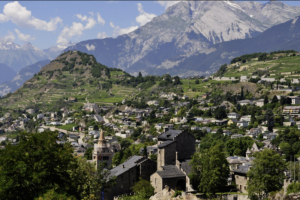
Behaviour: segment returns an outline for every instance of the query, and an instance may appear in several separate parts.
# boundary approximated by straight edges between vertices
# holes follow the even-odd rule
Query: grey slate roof
[[[133,156],[129,159],[120,165],[119,165],[116,167],[110,170],[110,175],[109,175],[110,177],[114,176],[118,176],[129,170],[137,165],[138,161],[142,159],[144,157],[140,156],[137,156],[135,155]],[[123,167],[124,164],[124,169]]]
[[[167,132],[163,133],[162,134],[158,136],[158,140],[174,140],[172,139],[183,131],[181,130],[168,130]]]
[[[157,171],[158,175],[163,178],[168,178],[181,177],[185,177],[185,174],[179,169],[178,169],[176,165],[166,165],[168,166],[163,166],[161,167],[165,170],[163,171]]]
[[[162,148],[172,143],[177,142],[175,141],[168,141],[164,142],[158,145],[158,148]]]
[[[244,174],[248,174],[247,173],[250,169],[249,170],[249,165],[242,165],[238,166],[238,168],[232,171],[235,172]]]
[[[187,175],[191,173],[192,169],[191,165],[188,163],[192,160],[186,160],[182,162],[181,163],[181,167],[182,169]]]

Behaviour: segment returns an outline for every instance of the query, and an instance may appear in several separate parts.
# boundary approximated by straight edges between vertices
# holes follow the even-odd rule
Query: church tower
[[[112,158],[114,154],[114,149],[112,148],[110,148],[110,146],[105,139],[104,134],[102,129],[101,128],[100,136],[97,144],[94,144],[93,159],[94,162],[96,162],[96,168],[98,168],[99,164],[102,162],[106,162],[106,167],[108,167],[112,165]]]

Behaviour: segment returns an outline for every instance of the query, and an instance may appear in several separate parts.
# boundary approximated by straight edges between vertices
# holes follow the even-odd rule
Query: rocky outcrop
[[[300,193],[292,193],[290,194],[286,196],[285,196],[283,200],[299,200],[300,198]]]

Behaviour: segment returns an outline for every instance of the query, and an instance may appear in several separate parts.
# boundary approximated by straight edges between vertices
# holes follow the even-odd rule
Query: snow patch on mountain
[[[88,51],[94,51],[95,49],[95,47],[92,43],[91,45],[87,44],[84,46],[86,47]]]
[[[233,3],[228,0],[223,1],[230,6],[236,9],[242,10],[243,12],[243,9],[238,5]]]

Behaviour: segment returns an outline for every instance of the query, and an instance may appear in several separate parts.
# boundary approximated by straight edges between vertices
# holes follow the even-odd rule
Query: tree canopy
[[[84,159],[79,160],[73,156],[73,149],[69,143],[63,145],[56,143],[58,134],[55,132],[46,132],[44,133],[30,134],[24,133],[20,134],[20,140],[19,144],[15,146],[8,144],[5,149],[0,151],[0,196],[4,199],[11,199],[15,200],[22,199],[33,199],[47,195],[56,195],[79,199],[83,198],[87,196],[99,193],[99,186],[111,185],[113,181],[107,180],[110,171],[106,171],[101,167],[97,173],[95,170],[95,166],[89,163]]]
[[[202,192],[209,196],[210,194],[214,194],[217,192],[221,191],[223,187],[227,185],[227,181],[229,173],[230,173],[229,168],[228,162],[226,158],[221,145],[217,145],[212,147],[208,150],[203,151],[202,153],[196,152],[193,156],[191,162],[192,168],[192,172],[190,175],[191,181],[194,188],[198,188],[200,192]]]
[[[254,153],[254,157],[253,164],[252,168],[248,171],[247,176],[249,179],[247,182],[248,186],[247,191],[248,191],[248,195],[250,199],[256,197],[263,198],[273,191],[278,191],[282,188],[283,182],[284,176],[285,178],[284,171],[286,168],[286,164],[284,160],[274,151],[270,149],[265,149],[261,152]]]

